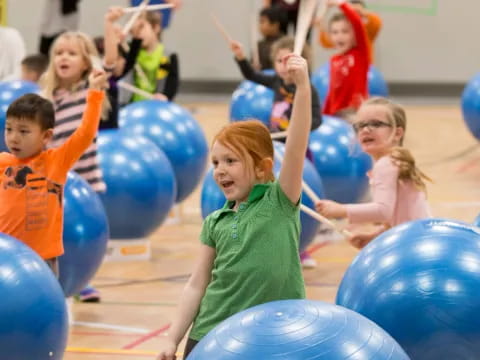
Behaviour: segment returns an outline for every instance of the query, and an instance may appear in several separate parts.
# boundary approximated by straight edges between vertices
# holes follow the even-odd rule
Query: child
[[[364,1],[362,0],[350,0],[349,2],[361,18],[366,32],[370,48],[370,58],[373,63],[373,58],[374,50],[373,46],[374,42],[378,35],[380,31],[382,26],[382,22],[380,17],[376,14],[368,10]],[[319,43],[325,48],[334,48],[335,46],[332,42],[329,36],[328,32],[322,29],[319,33]],[[321,25],[324,19],[318,19]]]
[[[367,76],[370,64],[370,60],[369,56],[370,52],[368,42],[362,22],[360,17],[350,5],[342,0],[328,0],[328,6],[332,6],[338,4],[343,13],[333,16],[329,25],[330,38],[339,52],[330,59],[330,84],[323,111],[324,114],[346,117],[357,109],[363,100],[367,99]]]
[[[268,7],[261,10],[259,20],[259,28],[261,33],[264,38],[263,40],[258,41],[258,52],[259,68],[260,70],[271,69],[273,68],[271,53],[272,44],[286,34],[282,31],[286,26],[286,14],[284,10],[278,6],[271,6],[273,7]]]
[[[321,200],[316,205],[317,211],[326,217],[339,218],[347,217],[350,222],[355,223],[373,222],[382,224],[374,232],[356,234],[349,240],[356,248],[362,248],[375,237],[388,228],[412,220],[430,217],[430,213],[425,193],[426,187],[423,179],[431,180],[416,167],[414,159],[409,151],[402,147],[403,140],[406,128],[406,116],[403,108],[384,98],[371,98],[362,104],[357,113],[353,125],[363,151],[370,155],[374,161],[374,167],[369,175],[373,200],[369,203],[361,204],[341,204],[327,200]]]
[[[100,122],[100,129],[118,128],[119,92],[117,82],[133,69],[135,62],[140,50],[142,42],[136,31],[137,27],[132,28],[133,40],[126,46],[121,45],[123,38],[121,33],[121,29],[114,24],[124,13],[123,8],[117,7],[111,7],[105,16],[105,38],[96,38],[95,45],[100,54],[104,56],[104,69],[110,74],[109,81],[109,87],[107,92],[110,108],[107,119]]]
[[[81,124],[63,145],[55,149],[44,150],[52,136],[55,119],[54,109],[51,102],[35,94],[27,94],[14,101],[9,107],[6,113],[5,141],[10,153],[0,153],[0,172],[1,176],[0,197],[0,231],[15,237],[29,246],[42,257],[58,276],[57,257],[63,254],[62,237],[63,204],[62,202],[63,188],[66,181],[67,173],[92,142],[97,131],[104,95],[102,91],[106,85],[106,74],[100,71],[90,73],[89,82],[90,88],[87,92],[86,105]]]
[[[176,54],[167,56],[164,46],[160,41],[161,29],[161,13],[154,11],[148,11],[138,19],[135,25],[139,27],[139,36],[142,40],[142,47],[136,60],[144,74],[134,73],[134,85],[138,88],[155,95],[156,98],[162,100],[173,100],[178,90],[179,79],[178,60]],[[141,95],[133,94],[132,101],[145,100]]]
[[[26,57],[22,60],[21,65],[21,73],[22,71],[21,79],[24,80],[33,82],[37,83],[42,75],[45,71],[48,65],[48,59],[45,55],[41,54],[34,54]]]
[[[193,321],[183,358],[186,358],[196,343],[214,327],[229,316],[258,304],[281,299],[304,299],[305,292],[298,254],[298,243],[300,230],[299,211],[303,164],[308,141],[308,134],[311,124],[310,102],[311,98],[307,64],[303,58],[295,55],[287,55],[286,70],[297,88],[282,169],[278,181],[273,180],[273,145],[267,128],[258,121],[237,122],[225,127],[216,135],[211,150],[215,181],[221,188],[227,199],[225,206],[209,215],[204,222],[201,237],[202,243],[197,264],[185,288],[178,307],[178,312],[160,352],[158,360],[170,360],[174,358],[177,347]]]
[[[292,111],[292,106],[296,88],[290,73],[287,70],[283,60],[285,56],[293,51],[294,41],[293,37],[283,37],[273,44],[271,56],[276,74],[270,75],[255,71],[246,59],[242,45],[238,42],[232,40],[231,47],[238,65],[244,77],[247,79],[263,85],[272,89],[274,93],[274,101],[269,128],[271,132],[286,131]],[[319,127],[321,123],[321,114],[318,94],[311,84],[311,110],[312,122],[311,131]],[[304,48],[302,56],[308,60],[308,49]]]
[[[48,145],[51,149],[65,144],[69,137],[81,123],[82,115],[85,109],[86,99],[88,91],[88,83],[87,78],[93,67],[91,58],[98,56],[92,40],[85,34],[78,32],[67,32],[60,35],[54,42],[52,46],[49,66],[42,79],[44,95],[53,101],[55,113],[55,125],[52,138]],[[106,188],[97,157],[96,135],[93,140],[72,169],[82,176],[96,192],[104,192]],[[92,288],[88,287],[80,293],[80,300],[95,302],[100,300],[98,292]],[[106,105],[102,114],[107,114]]]

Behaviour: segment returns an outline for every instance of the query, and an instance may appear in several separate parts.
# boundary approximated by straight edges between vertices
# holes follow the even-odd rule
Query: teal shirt
[[[277,181],[264,184],[256,184],[250,194],[247,202],[240,204],[237,212],[232,210],[233,202],[228,201],[223,208],[214,212],[207,217],[203,225],[201,236],[202,243],[214,248],[216,252],[211,281],[202,300],[189,337],[198,341],[219,323],[234,314],[256,305],[276,300],[305,298],[305,288],[301,268],[298,249],[300,230],[299,206],[291,203]]]

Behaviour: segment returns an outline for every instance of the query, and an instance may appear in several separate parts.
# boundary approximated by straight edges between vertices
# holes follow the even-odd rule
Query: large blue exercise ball
[[[64,294],[58,282],[53,273],[43,260],[30,248],[12,237],[0,233],[0,293],[2,297],[0,304],[0,348],[2,360],[22,360],[43,359],[62,360],[67,343],[68,327],[68,318]]]
[[[272,90],[264,86],[245,79],[237,88],[232,95],[230,106],[230,121],[234,122],[238,121],[256,119],[261,121],[265,126],[270,127],[270,121],[273,104],[274,94]],[[265,72],[270,75],[271,70]]]
[[[201,207],[202,217],[204,218],[214,211],[223,207],[225,203],[226,199],[221,190],[216,183],[213,177],[213,168],[206,173],[202,187],[201,198]],[[313,240],[319,227],[319,223],[311,217],[301,211],[300,220],[301,218],[301,230],[299,247],[302,252]],[[322,181],[312,163],[307,159],[305,159],[303,173],[303,180],[312,188],[319,198],[324,198]],[[314,209],[313,200],[309,198],[305,192],[302,192],[302,204]],[[282,164],[277,156],[274,165],[274,175],[278,178]],[[275,153],[280,153],[283,157],[284,149],[284,144],[279,142],[274,142]]]
[[[397,343],[384,331],[371,321],[356,313],[342,307],[318,301],[302,300],[281,300],[255,306],[232,316],[215,327],[199,342],[187,358],[189,360],[264,360],[268,359],[299,360],[313,359],[318,360],[409,360],[409,358]]]
[[[324,104],[328,92],[330,80],[330,63],[325,63],[315,70],[311,78],[311,82],[318,92],[321,103]],[[379,70],[375,66],[371,65],[369,71],[367,75],[368,79],[368,94],[371,96],[378,96],[387,97],[389,94],[388,86],[383,76]]]
[[[0,82],[0,147],[0,151],[9,151],[4,141],[5,121],[6,112],[10,104],[19,97],[28,93],[37,93],[40,91],[39,86],[35,83],[27,81],[16,80],[10,81]]]
[[[480,214],[474,219],[473,224],[475,226],[480,227]]]
[[[66,297],[76,294],[84,288],[93,277],[101,264],[106,251],[109,234],[108,221],[104,207],[99,196],[82,177],[74,172],[69,172],[64,191],[64,210],[63,233],[64,254],[59,259],[59,280]]]
[[[126,130],[132,136],[145,136],[155,143],[167,156],[174,171],[177,185],[176,202],[181,202],[192,193],[203,177],[206,165],[208,153],[208,147],[204,133],[199,124],[188,111],[173,103],[155,100],[146,100],[132,103],[123,108],[120,113],[119,122],[121,128]]]
[[[174,172],[165,154],[152,142],[146,138],[138,135],[134,136],[124,131],[115,129],[101,131],[98,138],[98,148],[99,160],[107,190],[100,195],[106,210],[110,228],[110,238],[115,239],[132,239],[143,238],[151,234],[167,217],[176,197],[176,188]]]
[[[480,73],[472,78],[463,90],[461,102],[462,108],[463,118],[468,128],[472,134],[476,139],[480,140]]]
[[[480,359],[480,298],[477,293],[480,288],[480,229],[468,224],[446,219],[424,219],[400,225],[382,234],[365,247],[354,260],[346,272],[338,290],[336,302],[361,314],[378,324],[398,342],[412,359],[425,360],[467,360]]]
[[[322,178],[325,197],[342,203],[354,203],[360,200],[366,193],[369,187],[369,181],[367,175],[372,166],[371,158],[361,150],[356,138],[352,127],[344,120],[329,116],[324,115],[322,125],[310,133],[309,148],[313,157],[313,162],[315,167]]]

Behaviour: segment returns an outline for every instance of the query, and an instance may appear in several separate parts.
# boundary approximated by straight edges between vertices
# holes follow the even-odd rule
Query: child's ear
[[[273,170],[273,162],[272,158],[264,158],[260,163],[255,169],[256,178],[258,179],[265,180],[267,179],[267,175],[271,174]]]
[[[51,140],[53,136],[53,129],[47,129],[49,130],[45,130],[42,135],[42,140],[45,147]]]

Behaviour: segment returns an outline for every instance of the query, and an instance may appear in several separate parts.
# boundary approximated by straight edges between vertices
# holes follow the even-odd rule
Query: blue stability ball
[[[155,100],[147,100],[130,104],[121,110],[119,119],[120,127],[124,129],[132,136],[142,135],[147,137],[155,143],[167,156],[174,171],[177,185],[176,202],[181,202],[194,190],[201,180],[205,171],[208,153],[208,147],[205,136],[201,127],[188,111],[173,103]]]
[[[43,359],[62,360],[66,346],[68,330],[68,316],[63,292],[55,276],[43,260],[27,246],[11,237],[0,233],[0,293],[2,297],[0,304],[0,348],[2,360],[22,360]]]
[[[311,80],[313,85],[316,89],[319,95],[322,104],[324,104],[328,92],[330,79],[330,65],[331,64],[327,63],[320,66],[313,74]],[[371,65],[369,69],[368,75],[368,92],[370,96],[378,96],[387,97],[389,93],[387,84],[381,73],[375,66]]]
[[[101,264],[105,253],[109,236],[108,221],[104,208],[99,196],[80,175],[70,171],[64,191],[64,213],[63,232],[64,254],[59,259],[60,283],[67,297],[77,293],[86,286]]]
[[[99,160],[108,191],[100,195],[106,210],[110,228],[110,235],[112,239],[122,239],[143,238],[152,233],[167,217],[176,197],[176,190],[174,172],[165,154],[152,142],[141,136],[132,136],[120,130],[107,130],[99,132],[98,145]]]
[[[323,115],[323,125],[310,133],[309,148],[312,153],[314,165],[321,177],[323,182],[325,197],[343,203],[354,203],[363,197],[368,189],[368,178],[366,174],[372,165],[371,158],[365,153],[361,151],[360,146],[356,140],[352,127],[345,121],[334,117]]]
[[[15,100],[21,96],[28,93],[38,93],[39,89],[38,85],[32,82],[26,81],[16,80],[14,81],[0,82],[0,147],[0,151],[8,151],[4,141],[5,119],[7,109],[10,104]]]
[[[464,120],[467,126],[472,134],[476,139],[480,140],[480,73],[473,77],[470,81],[466,86],[463,92],[462,97],[462,111]]]
[[[480,227],[480,213],[475,219],[473,223],[474,226]]]
[[[221,190],[217,185],[213,177],[213,169],[210,169],[206,175],[203,183],[201,197],[201,208],[203,219],[212,212],[223,207],[225,203],[226,199]],[[319,224],[317,221],[302,212],[300,216],[301,220],[300,251],[304,250],[312,241],[317,231]],[[321,179],[311,162],[307,159],[305,159],[303,174],[304,181],[313,189],[320,198],[323,198],[323,188]],[[307,206],[314,208],[314,203],[303,191],[302,196],[302,203]],[[274,170],[275,176],[278,178],[280,171],[281,165],[280,161],[276,158]],[[276,152],[279,151],[283,155],[285,145],[279,142],[274,142]]]
[[[273,99],[274,95],[272,90],[264,86],[245,79],[237,88],[232,95],[230,106],[230,120],[233,122],[245,120],[255,119],[259,120],[268,127],[270,126],[270,120],[273,104]]]
[[[360,313],[375,322],[396,339],[412,359],[425,360],[467,360],[480,359],[480,298],[477,293],[480,288],[480,230],[468,224],[442,219],[426,219],[400,225],[386,232],[365,247],[354,260],[346,272],[338,290],[336,303]]]
[[[318,301],[300,300],[282,300],[255,306],[230,317],[211,330],[197,345],[189,356],[187,360],[264,360],[268,359],[299,360],[313,359],[318,360],[349,360],[357,359],[380,360],[408,360],[409,358],[397,343],[384,331],[371,321],[356,313],[342,307]]]

